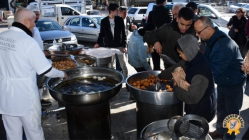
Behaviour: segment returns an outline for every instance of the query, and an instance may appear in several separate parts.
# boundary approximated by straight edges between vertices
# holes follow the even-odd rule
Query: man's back
[[[0,109],[0,113],[5,114],[18,116],[19,115],[23,115],[32,108],[31,107],[32,98],[36,97],[39,98],[38,90],[36,90],[36,73],[40,74],[42,73],[51,67],[51,64],[46,60],[44,55],[39,47],[37,43],[32,37],[27,35],[24,31],[16,27],[12,27],[7,31],[0,33],[0,36],[2,44],[0,44],[0,59],[5,61],[0,62],[0,91],[5,91],[1,95],[0,102],[1,100]],[[38,91],[35,94],[29,91]]]
[[[165,23],[169,23],[172,22],[173,18],[172,14],[170,10],[165,8],[164,6],[160,5],[161,6],[156,6],[154,10],[153,8],[153,11],[150,12],[149,15],[147,23],[151,23],[155,25],[158,28],[165,24]]]

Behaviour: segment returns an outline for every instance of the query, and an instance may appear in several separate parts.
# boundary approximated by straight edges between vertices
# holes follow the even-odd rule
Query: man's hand
[[[235,32],[238,32],[238,29],[234,29]]]
[[[96,43],[94,46],[94,48],[98,48],[99,46],[100,45]]]
[[[137,29],[137,26],[133,24],[132,23],[131,29],[133,30]]]
[[[126,53],[127,52],[127,48],[125,47],[123,47],[123,53]]]
[[[155,42],[154,44],[154,48],[158,54],[161,54],[162,52],[162,47],[160,42]]]
[[[64,72],[64,78],[62,79],[67,80],[68,78],[68,74],[67,76],[66,72]]]
[[[173,77],[172,80],[173,86],[174,86],[178,85],[175,79]]]
[[[50,55],[47,51],[43,51],[46,58],[47,57]]]

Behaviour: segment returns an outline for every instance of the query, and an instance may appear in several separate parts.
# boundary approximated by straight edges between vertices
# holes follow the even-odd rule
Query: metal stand
[[[164,119],[168,119],[174,116],[178,115],[183,116],[183,106],[181,102],[177,103],[178,104],[166,105],[156,105],[139,102],[137,100],[136,105],[136,112],[137,130],[137,139],[138,137],[139,139],[140,133],[145,126],[152,122]]]
[[[109,101],[103,103],[95,105],[87,106],[66,106],[67,118],[68,129],[69,137],[70,140],[75,139],[111,139],[111,131],[110,112],[110,108]]]

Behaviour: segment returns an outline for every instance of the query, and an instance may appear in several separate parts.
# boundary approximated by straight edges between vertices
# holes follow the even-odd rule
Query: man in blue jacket
[[[223,32],[213,25],[212,21],[207,17],[199,17],[194,25],[196,35],[206,42],[206,47],[205,54],[208,58],[211,64],[212,69],[214,77],[214,80],[217,85],[218,98],[217,99],[217,116],[216,131],[210,133],[213,139],[219,138],[230,139],[235,139],[236,137],[233,131],[231,135],[227,133],[227,129],[222,127],[222,123],[225,117],[231,114],[239,114],[239,111],[242,105],[243,99],[243,85],[245,84],[246,74],[241,70],[241,66],[243,61],[238,45],[229,37]]]

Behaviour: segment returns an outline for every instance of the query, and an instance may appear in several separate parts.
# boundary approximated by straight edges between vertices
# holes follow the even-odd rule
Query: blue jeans
[[[231,135],[227,133],[228,129],[227,128],[223,128],[222,124],[225,117],[231,114],[239,114],[239,110],[241,109],[243,100],[243,85],[239,86],[233,87],[221,87],[217,86],[218,97],[217,100],[217,120],[216,129],[217,133],[222,134],[224,134],[224,138],[227,139],[235,139],[236,137],[233,131],[232,135]]]

